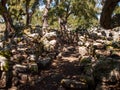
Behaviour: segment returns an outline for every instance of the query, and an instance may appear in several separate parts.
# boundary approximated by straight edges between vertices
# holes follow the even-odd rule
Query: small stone
[[[62,58],[62,53],[59,53],[56,57],[58,60]]]
[[[13,66],[13,69],[18,72],[21,73],[26,73],[28,71],[28,67],[23,65],[17,64]]]
[[[57,66],[57,64],[58,63],[54,62],[53,61],[52,66]]]
[[[22,73],[20,83],[24,84],[28,82],[28,76],[29,75],[23,74]]]
[[[27,58],[31,61],[35,61],[36,60],[36,56],[35,55],[31,55]]]
[[[15,87],[13,87],[7,90],[18,90],[17,87],[13,86]]]

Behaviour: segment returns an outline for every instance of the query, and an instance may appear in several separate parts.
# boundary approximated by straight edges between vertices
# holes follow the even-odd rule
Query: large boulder
[[[98,61],[94,67],[94,72],[93,70],[95,80],[97,84],[97,89],[95,90],[106,90],[113,89],[118,90],[119,89],[119,85],[120,81],[119,83],[120,79],[120,60],[118,59],[111,58],[109,57],[105,57],[107,58],[103,58]]]
[[[46,33],[43,37],[49,39],[47,40],[51,40],[57,37],[57,36],[56,32],[48,32],[50,33]]]
[[[89,53],[88,49],[84,46],[79,46],[78,51],[79,49],[79,55],[80,53],[81,57],[87,56]]]
[[[95,83],[93,75],[92,61],[92,57],[88,57],[81,59],[80,64],[80,70],[81,74],[77,77],[78,76],[74,77],[74,75],[71,79],[67,78],[69,79],[65,78],[67,79],[62,79],[61,82],[62,86],[68,90],[94,90],[95,86]]]
[[[50,33],[46,33],[41,39],[41,43],[42,42],[44,46],[44,50],[49,51],[54,51],[55,48],[57,44],[57,36],[56,32],[48,32]]]

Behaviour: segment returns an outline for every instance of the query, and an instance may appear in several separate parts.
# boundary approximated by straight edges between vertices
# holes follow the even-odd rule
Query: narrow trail
[[[42,70],[41,72],[41,76],[43,79],[41,83],[40,84],[43,89],[44,90],[64,90],[64,88],[61,89],[60,87],[61,85],[60,83],[63,78],[74,79],[78,79],[80,74],[80,69],[78,65],[79,65],[79,57],[78,59],[79,54],[77,50],[78,49],[73,46],[68,46],[66,47],[65,47],[61,50],[63,51],[58,54],[58,58],[53,60],[53,61],[50,67],[46,70]]]

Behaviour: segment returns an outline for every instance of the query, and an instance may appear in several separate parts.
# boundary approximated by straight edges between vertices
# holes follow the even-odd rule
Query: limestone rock
[[[7,71],[9,69],[8,60],[6,57],[0,55],[0,70],[3,71]]]
[[[28,71],[28,67],[23,65],[17,64],[13,66],[13,68],[16,72],[21,73],[27,73]]]
[[[43,37],[45,37],[50,40],[53,38],[56,38],[57,36],[56,32],[48,32],[50,33],[46,33]]]
[[[106,90],[111,89],[113,88],[109,86],[113,86],[115,88],[119,87],[118,84],[119,86],[120,76],[120,63],[119,59],[116,59],[108,57],[109,58],[104,58],[103,60],[99,60],[95,66],[94,67],[94,72],[93,70],[95,81],[99,81],[98,85],[99,84],[100,85],[96,88],[100,87],[98,88],[103,88],[103,86],[109,88]],[[115,90],[117,90],[116,88]]]
[[[4,46],[3,42],[0,42],[0,48],[3,48],[3,44]]]
[[[105,44],[95,42],[96,43],[93,43],[94,50],[95,49],[105,49],[106,48]]]
[[[34,55],[30,55],[28,58],[29,61],[35,62],[36,60],[36,56]]]
[[[73,80],[69,79],[62,79],[61,82],[62,86],[69,89],[78,89],[87,90],[88,88],[88,84],[87,86],[86,82]]]
[[[77,49],[79,49],[79,54],[82,56],[88,55],[88,50],[85,46],[81,46]]]
[[[118,32],[114,32],[113,35],[113,41],[119,41],[120,39],[119,33]]]
[[[7,84],[7,79],[8,75],[7,77],[6,72],[1,72],[0,83],[0,88],[5,88]]]

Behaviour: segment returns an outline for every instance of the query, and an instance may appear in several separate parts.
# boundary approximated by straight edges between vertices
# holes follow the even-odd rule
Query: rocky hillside
[[[62,33],[57,31],[58,30],[51,30],[47,32],[44,34],[40,32],[40,28],[38,27],[31,30],[32,29],[25,29],[18,35],[13,38],[9,39],[8,41],[4,41],[4,38],[1,38],[0,45],[0,87],[1,89],[18,90],[33,90],[31,89],[38,90],[108,90],[110,89],[115,90],[119,90],[120,88],[120,29],[106,30],[99,28],[101,29],[82,30],[70,31]]]

